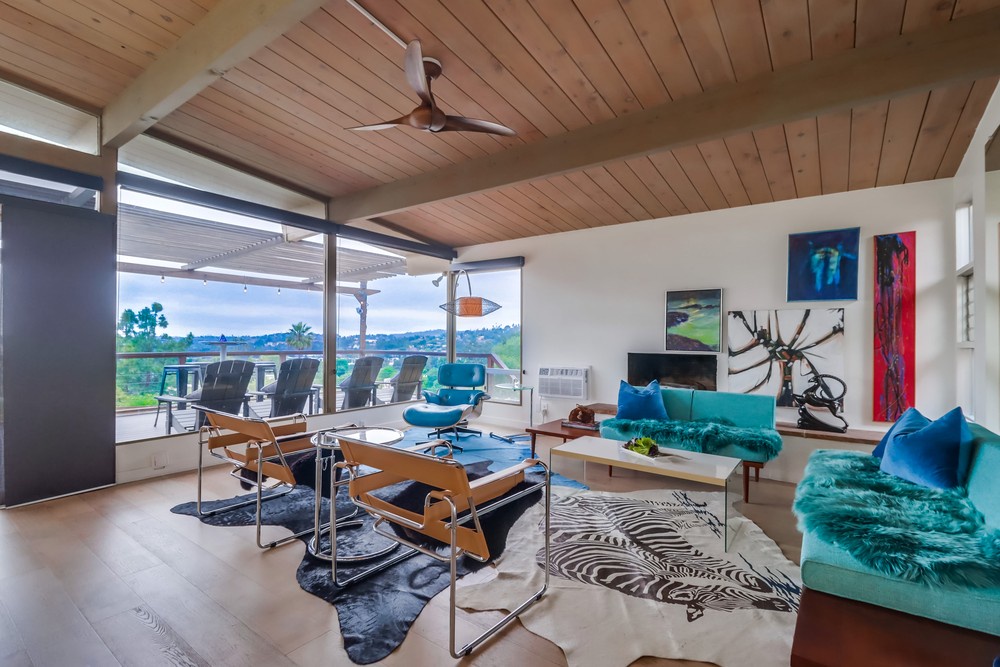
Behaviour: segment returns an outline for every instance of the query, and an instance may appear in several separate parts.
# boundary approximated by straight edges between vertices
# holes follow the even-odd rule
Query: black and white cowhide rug
[[[356,664],[369,664],[384,659],[404,640],[409,629],[426,604],[449,584],[449,565],[420,553],[366,579],[343,589],[332,585],[330,563],[311,557],[307,551],[296,573],[297,581],[304,590],[329,602],[336,607],[346,653]],[[314,490],[302,483],[288,495],[264,502],[262,516],[264,525],[279,525],[295,533],[313,526]],[[482,523],[493,556],[502,553],[508,532],[524,511],[541,497],[540,490],[484,517]],[[364,526],[338,531],[338,553],[344,556],[376,552],[391,544],[389,540],[373,533],[371,518],[363,514]],[[395,486],[385,497],[391,502],[419,511],[428,487],[412,484]],[[201,518],[203,523],[219,526],[254,526],[255,505]],[[343,580],[379,561],[366,561],[361,563],[338,565],[338,579]],[[488,475],[490,460],[466,465],[470,479]],[[235,498],[202,503],[205,511],[255,497],[249,494]],[[343,517],[353,511],[353,506],[340,491],[337,502],[338,516]],[[476,561],[464,558],[459,561],[460,577],[483,566]],[[171,508],[173,513],[197,517],[195,503],[189,502]],[[322,499],[324,517],[328,516],[328,497]],[[324,536],[320,547],[328,551],[330,541]],[[248,531],[247,538],[252,546],[253,535]]]
[[[588,490],[557,498],[552,507],[552,552],[550,589],[545,598],[520,617],[528,629],[560,646],[572,667],[611,667],[628,665],[643,655],[710,662],[725,667],[787,665],[801,590],[799,570],[754,523],[730,510],[730,527],[736,529],[736,536],[727,553],[722,544],[722,493],[657,490],[612,495]],[[531,508],[512,529],[505,554],[498,560],[496,577],[459,588],[458,604],[475,610],[510,609],[542,584],[544,564],[542,507]]]

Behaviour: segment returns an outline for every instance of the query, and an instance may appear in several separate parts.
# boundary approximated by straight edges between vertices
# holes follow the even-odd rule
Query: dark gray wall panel
[[[0,220],[3,326],[3,388],[4,402],[3,449],[7,506],[110,484],[115,481],[115,367],[114,328],[116,319],[115,218],[87,210],[0,197]]]

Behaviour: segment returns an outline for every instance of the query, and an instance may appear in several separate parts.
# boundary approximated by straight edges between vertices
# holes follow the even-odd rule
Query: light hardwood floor
[[[254,546],[253,528],[209,527],[190,517],[170,514],[169,507],[195,498],[195,473],[185,473],[0,512],[0,665],[68,666],[79,665],[347,665],[333,606],[299,589],[294,575],[305,549],[299,541],[264,553]],[[447,592],[441,593],[424,609],[401,646],[380,664],[414,667],[459,664],[485,665],[566,665],[560,648],[515,624],[462,662],[448,656]],[[798,561],[800,541],[790,509],[794,486],[764,480],[751,486],[751,503],[740,509],[774,539],[790,559]],[[584,481],[593,489],[622,491],[663,487],[665,479],[618,469],[610,479],[604,466],[590,465],[585,480],[582,462],[556,459],[556,471]],[[206,475],[208,493],[227,498],[241,491],[220,465]],[[500,612],[460,613],[459,639],[500,618]],[[644,658],[632,664],[646,667],[703,664]],[[539,438],[540,456],[559,440]],[[265,534],[282,535],[282,529],[270,527]]]

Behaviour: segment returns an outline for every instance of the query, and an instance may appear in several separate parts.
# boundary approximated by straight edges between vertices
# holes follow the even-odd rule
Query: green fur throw
[[[767,460],[774,458],[780,452],[782,445],[781,437],[776,430],[769,428],[747,428],[711,421],[679,421],[648,419],[635,420],[619,419],[608,419],[601,424],[617,430],[629,437],[650,437],[659,444],[669,447],[711,454],[716,454],[726,446],[735,445],[760,454]]]
[[[839,450],[817,450],[809,459],[802,482],[798,486],[793,507],[800,529],[844,550],[865,566],[889,576],[923,584],[970,587],[1000,586],[1000,531],[986,529],[981,515],[961,488],[941,490],[912,483],[879,470],[879,459],[866,454]]]

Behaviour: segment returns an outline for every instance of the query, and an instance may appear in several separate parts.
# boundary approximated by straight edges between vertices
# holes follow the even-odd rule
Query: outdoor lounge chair
[[[389,403],[395,403],[411,400],[416,392],[422,387],[422,375],[428,359],[425,355],[412,355],[404,358],[399,371],[396,375],[387,381],[393,390]]]
[[[261,539],[263,502],[285,495],[294,488],[295,479],[287,459],[292,453],[315,450],[310,438],[317,432],[308,430],[305,416],[298,414],[270,419],[248,418],[209,409],[202,409],[207,424],[200,429],[196,510],[200,517],[211,516],[256,503],[256,540],[258,548],[269,549],[313,532],[312,528],[263,545]],[[255,498],[206,511],[202,510],[203,480],[203,459],[205,450],[211,455],[234,465],[233,475],[243,483],[250,483],[257,489]]]
[[[348,495],[354,504],[369,513],[375,520],[374,529],[376,533],[439,560],[450,564],[450,653],[455,659],[467,655],[484,641],[504,627],[544,595],[549,583],[549,560],[550,481],[548,468],[537,459],[526,459],[520,463],[471,482],[463,465],[449,457],[439,457],[345,439],[339,443],[345,460],[337,465],[349,473]],[[497,623],[460,648],[456,648],[456,598],[457,561],[461,554],[484,563],[490,559],[490,553],[480,521],[481,517],[543,487],[545,491],[545,578],[543,586]],[[375,495],[387,487],[406,481],[419,482],[432,488],[423,500],[422,513],[402,508]],[[447,545],[447,552],[442,553],[430,546],[399,536],[387,523],[413,533],[417,533]],[[525,478],[525,471],[539,465],[544,472],[544,479],[511,493]],[[359,470],[362,465],[376,471],[365,475]]]
[[[179,431],[196,431],[206,424],[203,408],[236,415],[247,407],[247,389],[255,366],[253,362],[241,360],[226,360],[208,364],[201,389],[181,397],[165,395],[157,397],[158,403],[166,403],[167,411],[167,423],[166,428],[168,435],[171,428]],[[183,408],[194,408],[189,410]]]
[[[364,407],[369,404],[374,404],[375,391],[376,387],[375,382],[384,361],[382,357],[370,356],[357,359],[349,377],[339,385],[344,393],[341,409]]]
[[[285,360],[278,369],[276,381],[263,387],[258,394],[270,399],[271,403],[269,417],[276,417],[305,412],[306,401],[314,394],[313,383],[320,363],[317,359],[302,357]]]

